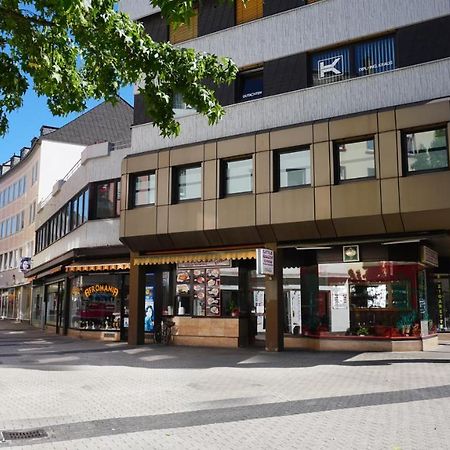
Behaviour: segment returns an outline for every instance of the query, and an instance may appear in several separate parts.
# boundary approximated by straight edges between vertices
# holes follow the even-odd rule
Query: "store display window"
[[[419,264],[390,262],[368,263],[320,264],[318,268],[319,281],[316,312],[309,324],[309,332],[317,332],[320,326],[321,331],[351,335],[365,336],[370,335],[387,337],[420,335],[420,317],[418,311],[418,303],[419,291],[418,278],[420,270]]]
[[[247,293],[242,281],[243,277],[238,267],[232,267],[230,261],[224,261],[222,266],[208,266],[188,267],[179,266],[175,275],[175,303],[173,307],[173,315],[200,317],[237,317],[248,314]]]
[[[72,280],[69,313],[69,327],[90,330],[120,330],[121,324],[121,301],[123,293],[121,292],[122,286],[122,275],[102,274],[96,274],[94,275],[84,275],[76,277]]]

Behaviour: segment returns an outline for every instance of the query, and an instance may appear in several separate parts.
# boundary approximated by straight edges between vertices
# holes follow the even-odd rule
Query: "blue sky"
[[[39,135],[39,132],[42,125],[47,125],[59,127],[69,122],[82,113],[73,113],[64,117],[53,116],[47,106],[45,97],[39,97],[30,89],[25,96],[22,108],[19,109],[9,115],[9,131],[2,139],[0,136],[0,164],[9,159],[14,153],[18,153],[22,147],[28,147],[32,138]],[[132,87],[121,89],[121,96],[132,105],[133,103],[133,96]],[[87,108],[90,109],[101,102],[95,101],[90,101]]]

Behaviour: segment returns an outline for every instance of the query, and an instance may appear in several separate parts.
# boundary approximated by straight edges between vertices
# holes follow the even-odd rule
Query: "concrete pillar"
[[[144,323],[145,317],[145,266],[133,265],[134,257],[139,255],[137,253],[131,252],[130,257],[130,276],[129,299],[129,316],[128,343],[131,345],[141,345],[145,343]]]
[[[284,314],[283,291],[283,271],[282,250],[277,248],[277,244],[266,244],[266,248],[271,249],[274,253],[274,276],[266,276],[265,283],[266,307],[266,350],[273,352],[283,351],[284,347]]]

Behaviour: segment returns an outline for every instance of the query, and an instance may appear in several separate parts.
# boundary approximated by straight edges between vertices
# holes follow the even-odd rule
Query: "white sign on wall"
[[[257,274],[266,275],[274,275],[274,252],[269,249],[261,248],[263,249],[256,249]]]
[[[438,253],[434,250],[429,247],[422,245],[420,248],[420,261],[425,264],[432,267],[437,267],[439,266],[439,262]]]

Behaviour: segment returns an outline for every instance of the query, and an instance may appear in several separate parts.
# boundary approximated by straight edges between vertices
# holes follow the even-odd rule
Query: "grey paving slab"
[[[395,449],[450,448],[450,345],[440,345],[436,351],[407,353],[333,353],[298,352],[267,353],[259,349],[240,349],[236,350],[172,347],[152,345],[137,347],[47,335],[26,325],[0,321],[0,431],[42,428],[49,433],[48,439],[4,442],[0,447],[73,448],[234,448]]]

